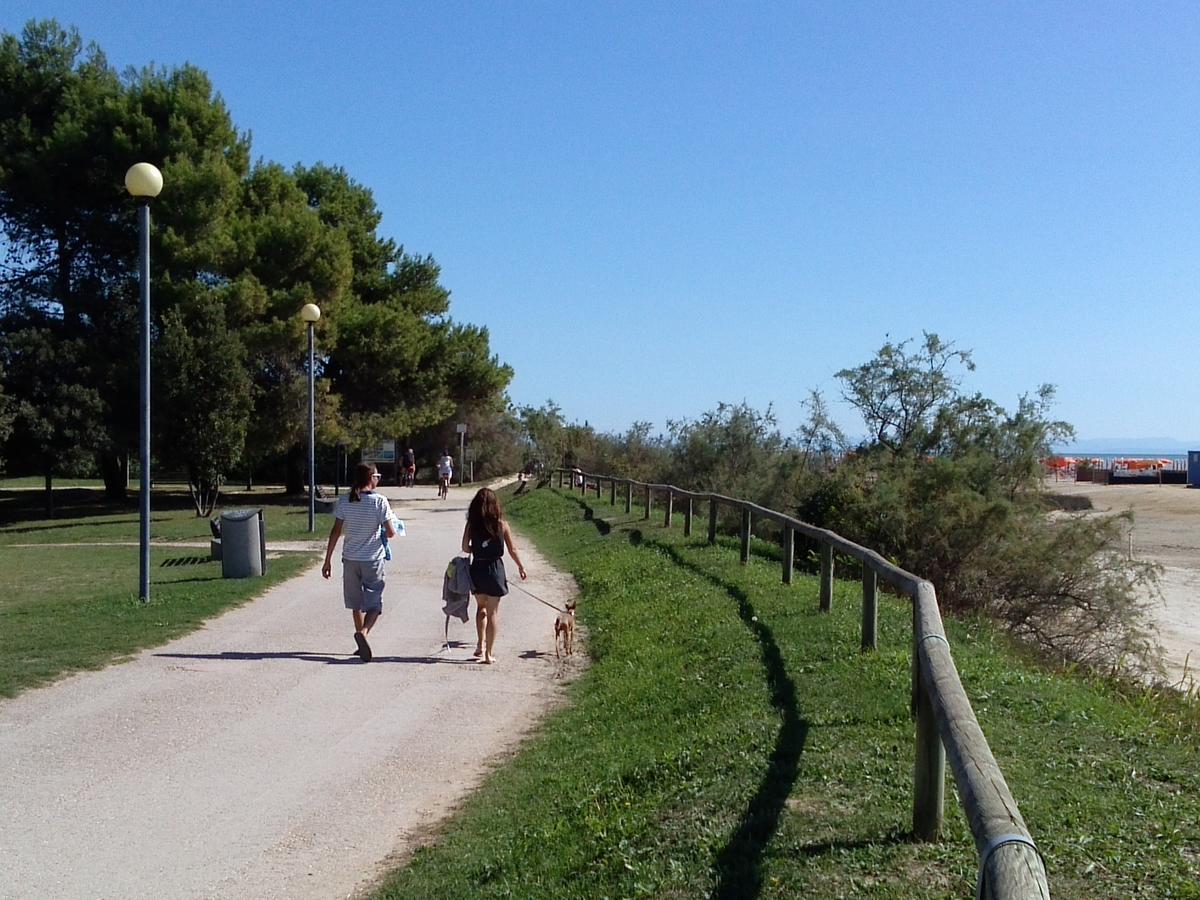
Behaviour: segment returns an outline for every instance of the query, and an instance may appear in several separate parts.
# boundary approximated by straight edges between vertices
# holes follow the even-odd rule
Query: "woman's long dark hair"
[[[375,464],[365,462],[357,464],[354,476],[354,483],[350,491],[349,502],[361,502],[360,492],[371,487],[372,480],[377,471]]]
[[[497,495],[490,488],[481,488],[470,503],[467,516],[469,532],[472,537],[499,539],[503,534],[502,511]]]

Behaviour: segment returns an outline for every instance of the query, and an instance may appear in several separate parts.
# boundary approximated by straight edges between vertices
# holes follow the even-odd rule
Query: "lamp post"
[[[143,603],[150,600],[150,568],[149,557],[150,523],[150,279],[149,265],[150,201],[160,193],[163,185],[162,174],[153,164],[142,162],[129,167],[124,179],[127,190],[139,202],[140,250],[139,272],[141,325],[140,360],[140,516],[139,541],[140,553],[139,598]]]
[[[309,483],[308,530],[311,534],[315,529],[315,405],[314,358],[314,327],[321,315],[320,309],[316,304],[310,303],[303,306],[300,312],[301,319],[307,324],[308,340],[308,474]]]

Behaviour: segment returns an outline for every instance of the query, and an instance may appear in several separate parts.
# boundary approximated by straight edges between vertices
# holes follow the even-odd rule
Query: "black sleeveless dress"
[[[503,537],[496,538],[472,536],[470,544],[472,557],[469,569],[474,593],[488,596],[499,597],[505,596],[508,592],[505,568],[502,559],[504,547]]]

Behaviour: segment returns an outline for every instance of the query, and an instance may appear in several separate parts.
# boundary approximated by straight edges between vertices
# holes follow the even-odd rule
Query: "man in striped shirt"
[[[352,611],[355,629],[356,654],[365,662],[372,660],[372,651],[366,637],[382,612],[382,595],[385,584],[385,552],[380,537],[382,529],[389,539],[396,536],[390,506],[386,498],[374,492],[380,476],[373,464],[361,463],[356,467],[354,485],[347,496],[340,497],[335,509],[335,520],[329,536],[322,574],[328,580],[331,576],[333,551],[339,539],[346,535],[342,553],[343,575],[343,590],[345,606]]]

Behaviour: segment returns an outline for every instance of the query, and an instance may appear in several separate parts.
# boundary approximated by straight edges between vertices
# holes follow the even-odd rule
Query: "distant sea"
[[[1089,452],[1085,450],[1074,450],[1069,452],[1063,451],[1057,452],[1058,455],[1067,456],[1077,459],[1099,459],[1103,461],[1105,467],[1111,467],[1112,461],[1120,459],[1159,459],[1170,460],[1171,464],[1170,468],[1186,469],[1187,463],[1187,454],[1169,451],[1158,452],[1150,451],[1141,451],[1122,453],[1113,453],[1109,452],[1101,453]]]
[[[1182,453],[1177,449],[1148,450],[1142,449],[1119,452],[1108,450],[1101,452],[1074,448],[1068,449],[1058,449],[1054,451],[1056,455],[1074,458],[1078,460],[1087,459],[1097,459],[1102,460],[1102,467],[1111,468],[1113,461],[1121,459],[1161,459],[1170,461],[1169,469],[1187,470],[1187,452]]]

